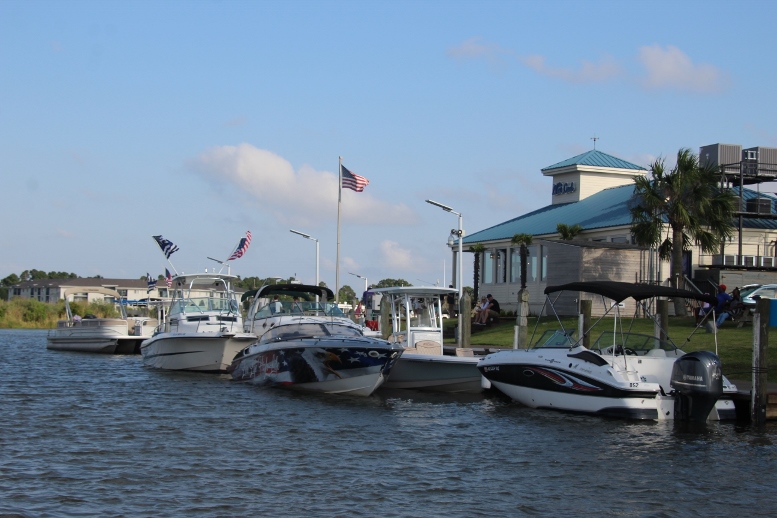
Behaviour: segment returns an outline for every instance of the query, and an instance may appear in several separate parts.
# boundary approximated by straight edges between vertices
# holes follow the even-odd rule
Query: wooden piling
[[[469,348],[471,345],[471,313],[472,309],[470,293],[465,292],[459,303],[459,317],[461,324],[458,328],[462,331],[462,335],[459,346],[463,348]]]
[[[753,378],[751,396],[751,420],[754,425],[765,425],[768,400],[767,387],[767,351],[771,301],[767,299],[762,299],[757,302],[756,311],[753,318]]]

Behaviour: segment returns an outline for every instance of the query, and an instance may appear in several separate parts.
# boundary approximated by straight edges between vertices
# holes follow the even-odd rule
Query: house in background
[[[636,245],[630,229],[631,221],[630,207],[634,204],[634,176],[648,174],[647,169],[597,150],[593,150],[541,169],[542,174],[551,178],[551,203],[542,208],[464,237],[463,251],[478,243],[486,247],[480,258],[480,294],[491,293],[505,310],[517,310],[517,295],[520,288],[520,248],[510,242],[515,233],[533,235],[533,243],[529,248],[527,284],[531,314],[539,314],[543,307],[545,286],[577,281],[610,280],[633,282],[666,283],[670,270],[668,262],[659,261],[655,252]],[[737,215],[738,234],[719,255],[701,255],[697,247],[686,253],[685,276],[701,283],[709,280],[734,287],[750,283],[777,282],[777,265],[775,261],[777,241],[777,214],[775,197],[739,186],[775,180],[767,163],[749,170],[754,176],[734,182],[733,166],[727,164],[730,176],[723,175],[725,168],[721,167],[722,180],[740,196],[741,207]],[[559,223],[581,226],[583,230],[571,241],[564,241],[556,230]],[[752,148],[759,150],[759,156],[770,156],[770,148]],[[718,149],[705,145],[708,160],[711,155],[709,149]],[[576,305],[578,299],[573,296],[569,300]]]

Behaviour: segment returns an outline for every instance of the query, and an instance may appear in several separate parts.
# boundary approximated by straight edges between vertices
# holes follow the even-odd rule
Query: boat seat
[[[666,357],[666,352],[662,349],[651,349],[647,352],[646,356],[657,357]]]
[[[415,343],[415,347],[419,354],[436,355],[442,355],[442,348],[440,344],[434,341],[428,340],[422,340]]]
[[[456,356],[463,357],[472,357],[474,356],[474,352],[472,348],[456,348],[455,353],[456,351]]]
[[[415,348],[405,348],[403,352],[403,354],[418,354],[418,350]]]

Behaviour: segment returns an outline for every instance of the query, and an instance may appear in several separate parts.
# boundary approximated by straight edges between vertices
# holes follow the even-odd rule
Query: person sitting
[[[480,303],[476,305],[472,312],[472,316],[473,316],[475,324],[479,324],[480,320],[481,312],[487,308],[488,304],[486,297],[480,299]]]
[[[300,314],[304,312],[302,307],[300,301],[299,297],[294,296],[291,308],[291,313],[296,314]]]
[[[697,308],[696,313],[696,325],[698,326],[701,322],[703,317],[712,311],[712,305],[708,302],[705,301],[701,307]],[[704,295],[709,295],[709,293],[705,292]]]
[[[500,308],[499,304],[497,300],[493,298],[491,294],[488,294],[486,298],[488,303],[486,307],[482,310],[478,316],[479,321],[480,325],[486,325],[489,318],[498,318],[500,315]]]

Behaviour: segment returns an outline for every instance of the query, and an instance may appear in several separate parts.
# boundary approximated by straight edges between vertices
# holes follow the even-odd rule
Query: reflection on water
[[[499,395],[459,396],[411,391],[385,391],[366,398],[303,394],[236,383],[227,376],[153,371],[143,368],[139,357],[90,355],[45,350],[45,331],[0,331],[0,452],[0,513],[28,516],[236,516],[240,515],[413,516],[577,515],[592,514],[636,516],[721,515],[771,515],[775,501],[770,474],[777,471],[776,425],[772,422],[762,430],[731,423],[710,423],[699,428],[671,422],[634,422],[539,411],[520,406]]]

